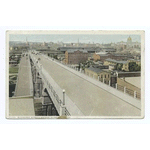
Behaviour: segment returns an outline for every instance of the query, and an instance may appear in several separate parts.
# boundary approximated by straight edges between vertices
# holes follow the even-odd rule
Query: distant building
[[[73,50],[75,51],[71,50],[69,50],[65,52],[65,63],[68,64],[77,64],[82,63],[88,60],[88,52],[84,50]]]
[[[116,49],[112,48],[102,48],[102,51],[110,53],[116,52]]]
[[[115,70],[116,69],[116,65],[110,64],[109,66],[109,70]]]
[[[126,55],[118,54],[114,54],[103,52],[99,52],[101,53],[94,53],[93,55],[94,61],[98,61],[99,60],[103,62],[107,59],[109,58],[117,60],[125,60],[129,57]]]
[[[106,84],[110,84],[110,86],[115,86],[115,85],[117,81],[117,77],[112,74],[112,73],[108,68],[108,66],[103,65],[105,66],[100,66],[96,67],[92,66],[88,68],[85,68],[85,74],[93,78],[105,83]]]
[[[103,62],[99,61],[94,62],[94,61],[92,62],[96,65],[103,65]]]
[[[113,65],[114,70],[116,66],[118,64],[122,64],[123,66],[122,70],[129,71],[128,66],[128,62],[126,61],[120,61],[108,58],[108,60],[107,58],[104,62],[104,65],[108,65],[112,66]]]
[[[129,36],[127,40],[127,48],[131,48],[132,46],[132,38]]]
[[[111,66],[113,65],[115,70],[116,65],[120,64],[124,65],[122,67],[122,70],[127,71],[129,71],[129,64],[130,62],[134,62],[138,65],[142,64],[141,63],[140,60],[128,59],[130,60],[124,61],[120,61],[108,58],[108,60],[107,58],[104,62],[104,65],[110,65],[108,66],[112,65]],[[111,68],[111,67],[110,66],[110,68]]]
[[[89,53],[93,53],[101,51],[100,47],[86,47],[76,46],[72,47],[74,46],[69,46],[65,47],[59,47],[56,49],[64,53],[69,50],[69,51],[80,50],[84,50],[88,52]]]
[[[57,50],[59,50],[61,52],[65,53],[67,51],[72,51],[79,50],[83,50],[85,48],[79,47],[73,47],[67,46],[69,47],[58,47]]]
[[[105,52],[100,52],[98,53],[94,53],[93,56],[94,61],[100,61],[104,62],[105,59],[109,58],[109,54]]]
[[[40,45],[43,46],[48,46],[48,43],[44,42]]]
[[[124,50],[124,49],[128,49],[132,48],[141,49],[141,43],[137,41],[135,42],[133,42],[131,37],[130,36],[127,38],[127,42],[123,42],[123,41],[117,43],[119,49]]]
[[[141,61],[139,60],[134,59],[130,59],[129,58],[128,63],[130,62],[134,62],[138,65],[141,65]]]

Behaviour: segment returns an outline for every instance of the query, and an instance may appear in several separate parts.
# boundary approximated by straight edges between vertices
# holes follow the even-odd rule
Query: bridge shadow
[[[42,100],[40,99],[34,99],[34,104],[35,116],[59,116],[59,115],[50,97],[46,89],[45,88],[43,96],[44,100],[44,102],[42,105]]]

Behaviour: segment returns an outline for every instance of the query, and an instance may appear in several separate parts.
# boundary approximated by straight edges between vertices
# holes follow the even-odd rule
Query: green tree
[[[141,65],[136,64],[136,62],[129,62],[129,71],[140,71],[141,69]]]
[[[116,67],[117,70],[122,70],[123,64],[121,63],[122,64],[117,64]]]
[[[57,55],[54,55],[53,58],[58,60]]]

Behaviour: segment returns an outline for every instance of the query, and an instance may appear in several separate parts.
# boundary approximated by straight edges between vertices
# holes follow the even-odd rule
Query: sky
[[[39,35],[35,34],[11,34],[10,37],[10,41],[17,41],[26,42],[26,37],[28,42],[55,42],[55,43],[59,41],[60,42],[68,43],[72,42],[73,43],[77,43],[79,38],[79,42],[82,43],[100,43],[109,43],[113,42],[114,43],[122,41],[126,42],[128,37],[130,36],[131,37],[133,42],[137,42],[135,41],[141,42],[141,38],[140,35],[113,35],[99,35],[85,34],[87,35],[79,34],[72,34],[74,35],[68,34],[59,34],[61,35],[55,34],[50,34],[46,35],[42,34]]]

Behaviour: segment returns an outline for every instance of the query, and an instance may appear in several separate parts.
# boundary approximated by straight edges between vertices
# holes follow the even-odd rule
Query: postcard
[[[145,73],[144,75],[145,45],[145,31],[139,30],[74,30],[29,30],[10,30],[6,32],[6,82],[6,118],[11,119],[25,119],[32,118],[59,119],[88,118],[92,119],[97,118],[144,118],[144,109],[145,111],[144,93],[145,89],[144,84]]]

